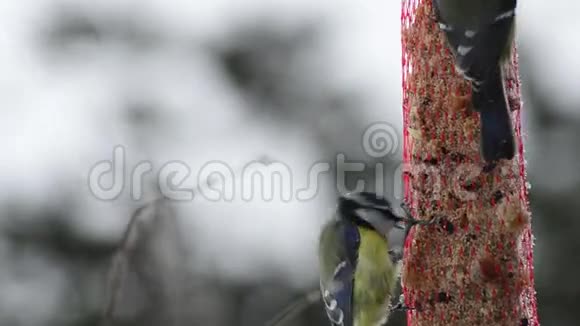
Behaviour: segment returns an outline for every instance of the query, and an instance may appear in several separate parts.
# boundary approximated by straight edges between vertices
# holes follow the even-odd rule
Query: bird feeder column
[[[404,169],[405,199],[415,217],[421,219],[439,218],[437,225],[413,229],[406,243],[402,279],[406,305],[416,309],[408,312],[408,324],[413,326],[516,325],[539,325],[534,288],[533,263],[533,238],[531,230],[520,115],[521,104],[516,51],[504,70],[505,83],[517,144],[517,156],[511,161],[502,160],[492,168],[485,164],[479,154],[480,116],[470,108],[471,98],[470,85],[455,70],[452,58],[434,18],[431,0],[402,0],[401,25],[403,52]]]

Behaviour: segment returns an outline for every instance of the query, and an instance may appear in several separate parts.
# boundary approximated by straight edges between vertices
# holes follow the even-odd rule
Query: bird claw
[[[394,250],[389,250],[389,252],[388,252],[392,262],[398,262],[402,260],[404,255],[403,251],[400,249],[392,249]]]
[[[416,308],[407,306],[404,302],[404,296],[402,295],[400,295],[399,300],[397,304],[391,307],[391,311],[405,311],[416,310]]]
[[[397,305],[393,306],[391,310],[394,311],[407,311],[416,310],[416,308],[407,306],[405,304],[399,303]]]
[[[406,202],[404,201],[403,201],[400,206],[403,210],[405,213],[406,217],[408,217],[412,216],[410,208]]]

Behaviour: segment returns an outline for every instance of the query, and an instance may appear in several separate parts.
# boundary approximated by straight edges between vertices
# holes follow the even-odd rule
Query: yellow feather
[[[354,293],[354,326],[375,326],[382,325],[388,317],[391,298],[396,287],[396,283],[398,278],[397,267],[391,261],[388,252],[388,247],[386,239],[373,230],[359,227],[360,237],[360,246],[358,252],[358,261],[355,274]]]

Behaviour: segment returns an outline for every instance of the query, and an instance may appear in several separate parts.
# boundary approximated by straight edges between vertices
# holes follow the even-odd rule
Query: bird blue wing
[[[321,284],[321,290],[326,312],[332,326],[353,326],[353,302],[354,276],[358,255],[358,249],[360,241],[360,235],[357,227],[353,224],[345,222],[338,231],[340,232],[341,236],[337,247],[338,249],[337,253],[340,257],[339,263],[336,267],[331,281],[327,284]]]

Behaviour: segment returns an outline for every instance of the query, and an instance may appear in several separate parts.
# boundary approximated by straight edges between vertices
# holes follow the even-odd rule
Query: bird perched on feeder
[[[484,160],[491,163],[503,159],[512,159],[515,154],[515,145],[511,121],[503,81],[502,65],[509,57],[514,34],[515,16],[517,0],[433,0],[435,15],[441,29],[444,33],[448,44],[454,56],[456,68],[462,73],[463,77],[471,82],[472,90],[472,106],[480,113],[481,129],[481,152]]]
[[[399,275],[399,269],[405,237],[411,226],[419,224],[424,225],[433,223],[434,219],[430,221],[420,221],[409,217],[402,217],[395,215],[389,202],[373,193],[361,192],[345,195],[339,198],[338,208],[334,218],[323,227],[320,237],[319,248],[320,278],[320,289],[326,312],[332,326],[380,326],[387,320],[391,311],[397,309],[407,309],[402,302],[392,308],[391,301]],[[403,235],[396,239],[394,232],[403,228]],[[402,227],[400,222],[405,222],[406,226]]]

